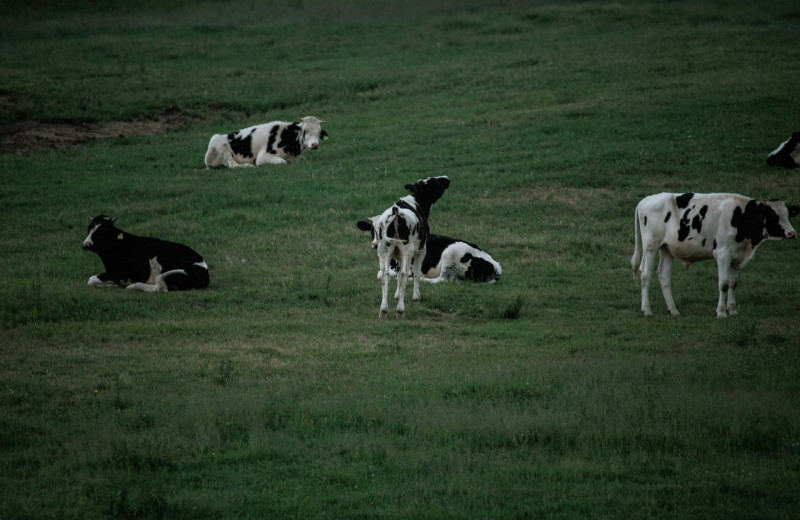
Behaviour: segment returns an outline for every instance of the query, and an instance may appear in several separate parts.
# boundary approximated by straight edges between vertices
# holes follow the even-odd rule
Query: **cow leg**
[[[719,254],[716,258],[718,267],[718,281],[719,295],[717,309],[716,308],[717,318],[726,318],[726,313],[725,298],[730,288],[730,279],[732,270],[728,256],[723,254]],[[735,297],[733,303],[735,310]],[[732,296],[732,289],[730,293]]]
[[[421,268],[422,263],[424,256],[424,252],[420,253],[422,254],[417,254],[412,263],[413,289],[412,302],[419,302],[421,298],[420,297],[420,281],[422,277]]]
[[[668,251],[665,246],[660,249],[660,256],[657,274],[665,301],[668,309],[672,316],[677,316],[680,314],[676,308],[671,291],[671,275],[674,259],[674,258]]]
[[[260,166],[266,164],[275,164],[273,165],[282,164],[287,164],[287,161],[275,155],[268,153],[265,148],[257,155],[255,165]]]
[[[87,283],[89,286],[100,287],[115,287],[120,285],[112,280],[103,280],[102,275],[94,275],[90,277]]]
[[[728,283],[727,302],[727,309],[730,315],[733,316],[737,315],[737,305],[734,292],[737,284],[738,278],[739,270],[731,267],[729,271]]]
[[[652,273],[655,261],[656,250],[651,247],[644,246],[643,249],[643,254],[639,269],[641,281],[641,309],[644,315],[648,316],[652,315],[649,298],[649,288],[652,277]]]
[[[401,258],[399,262],[397,277],[397,305],[396,314],[397,318],[403,318],[405,314],[404,302],[405,292],[408,280],[409,267],[410,259],[408,254],[404,251],[402,251]]]

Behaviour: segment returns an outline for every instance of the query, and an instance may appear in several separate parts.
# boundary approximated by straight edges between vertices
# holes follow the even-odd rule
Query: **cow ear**
[[[371,231],[372,227],[371,223],[361,220],[363,221],[358,221],[357,224],[358,229],[362,230],[363,231]]]
[[[411,192],[412,193],[416,193],[416,185],[414,184],[406,184],[404,187],[406,190]]]
[[[788,209],[790,217],[794,217],[800,214],[800,206],[790,206]]]

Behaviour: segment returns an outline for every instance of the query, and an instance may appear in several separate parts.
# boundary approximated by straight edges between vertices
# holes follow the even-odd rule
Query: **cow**
[[[758,246],[767,240],[794,239],[797,234],[788,219],[800,213],[800,207],[787,208],[784,202],[777,200],[763,202],[742,195],[727,193],[700,194],[696,193],[661,193],[646,197],[639,202],[635,211],[635,248],[630,264],[636,279],[637,268],[641,278],[641,311],[647,316],[652,315],[648,294],[656,253],[660,255],[658,277],[669,312],[674,316],[679,316],[671,292],[671,272],[674,259],[678,259],[687,267],[693,263],[713,258],[717,261],[719,297],[716,312],[718,318],[725,318],[727,313],[737,315],[737,307],[734,293],[739,272],[753,257]]]
[[[790,138],[785,141],[777,148],[768,155],[767,161],[769,165],[781,166],[792,169],[800,167],[800,132],[795,132],[791,134]]]
[[[428,218],[433,204],[442,196],[451,182],[447,176],[423,178],[404,187],[412,194],[403,197],[370,222],[362,221],[356,224],[360,229],[373,231],[372,248],[376,249],[379,261],[379,272],[378,277],[381,281],[382,297],[379,313],[380,318],[388,316],[388,292],[392,258],[397,261],[397,289],[394,296],[397,301],[396,316],[402,319],[405,315],[404,297],[409,274],[414,278],[412,301],[416,302],[420,300],[419,286],[422,262],[425,256],[429,232]]]
[[[110,287],[119,286],[149,292],[164,292],[178,290],[203,289],[209,285],[208,265],[200,255],[186,245],[154,238],[136,236],[115,227],[116,218],[110,218],[101,214],[91,220],[88,227],[88,234],[82,245],[83,249],[96,253],[104,264],[105,272],[89,277],[88,285],[96,287]]]
[[[321,129],[322,121],[312,116],[307,116],[296,122],[275,121],[253,126],[227,134],[216,134],[211,137],[205,157],[206,168],[259,166],[265,164],[283,164],[292,163],[302,158],[303,153],[309,149],[316,150],[322,141],[327,140],[328,136],[327,132]]]
[[[422,264],[421,272],[422,280],[431,283],[436,283],[446,281],[468,281],[476,283],[493,283],[500,279],[502,272],[500,264],[474,244],[445,236],[433,234],[429,234],[426,246],[426,252]],[[358,221],[357,226],[364,231],[373,230],[373,222],[379,217],[372,217],[367,221]],[[390,277],[397,277],[397,259],[392,259],[390,265]]]

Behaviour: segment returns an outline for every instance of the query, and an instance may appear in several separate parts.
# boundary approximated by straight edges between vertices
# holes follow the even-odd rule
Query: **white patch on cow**
[[[97,230],[100,226],[100,224],[97,224],[88,234],[84,241],[83,240],[82,246],[85,248],[90,247],[94,244],[92,239],[93,235]],[[91,282],[90,285],[92,285]]]
[[[103,281],[96,275],[92,275],[89,279],[87,283],[89,286],[98,287],[115,287],[119,285],[116,282],[110,281]]]

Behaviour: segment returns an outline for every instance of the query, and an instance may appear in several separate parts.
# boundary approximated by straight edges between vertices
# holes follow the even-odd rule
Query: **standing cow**
[[[732,316],[737,313],[734,291],[739,271],[752,259],[757,247],[766,240],[795,239],[796,233],[788,219],[800,213],[800,207],[787,208],[784,202],[776,200],[764,202],[736,194],[721,193],[703,194],[687,193],[681,194],[661,193],[643,198],[635,209],[635,248],[631,263],[635,278],[637,267],[641,277],[641,310],[646,315],[652,315],[648,294],[656,253],[660,255],[658,277],[669,312],[674,316],[679,315],[671,293],[671,272],[674,259],[678,259],[687,267],[693,263],[713,258],[717,260],[719,296],[716,312],[718,318],[726,317],[725,297],[727,292],[727,310]],[[641,237],[641,264],[640,259],[640,233]]]
[[[295,123],[277,121],[253,126],[227,134],[216,134],[211,137],[205,157],[205,164],[207,168],[259,166],[265,164],[285,164],[294,162],[301,158],[303,153],[309,149],[316,150],[321,142],[327,139],[327,132],[321,129],[322,121],[312,116],[308,116]]]
[[[413,277],[413,292],[412,301],[420,301],[419,285],[422,261],[425,256],[429,230],[428,218],[433,204],[442,196],[450,183],[449,177],[444,176],[421,179],[404,187],[412,194],[403,197],[377,217],[373,218],[371,224],[364,221],[357,223],[360,229],[373,231],[372,247],[376,249],[379,261],[379,272],[378,276],[381,281],[382,295],[379,316],[385,318],[388,314],[388,300],[389,282],[392,260],[397,261],[397,289],[394,296],[397,301],[396,315],[399,319],[405,316],[404,297],[409,274]]]

